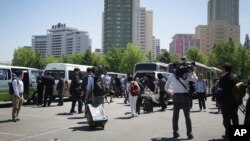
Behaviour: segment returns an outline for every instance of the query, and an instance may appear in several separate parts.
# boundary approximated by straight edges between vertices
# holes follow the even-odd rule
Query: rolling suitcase
[[[99,106],[95,107],[90,104],[87,104],[86,111],[86,115],[87,121],[89,125],[89,129],[92,130],[93,128],[100,127],[101,127],[103,130],[105,125],[108,120],[108,118],[103,106],[100,104]]]

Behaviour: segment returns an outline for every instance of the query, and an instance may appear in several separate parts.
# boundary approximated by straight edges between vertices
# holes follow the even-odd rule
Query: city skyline
[[[92,40],[93,51],[97,48],[101,48],[102,38],[102,13],[104,10],[104,0],[74,0],[76,1],[58,0],[50,1],[46,0],[28,1],[4,0],[0,2],[0,15],[1,19],[0,26],[1,31],[0,38],[1,53],[0,62],[5,61],[11,61],[15,49],[24,46],[31,46],[31,39],[33,35],[43,35],[45,30],[55,23],[66,23],[68,26],[77,28],[81,30],[89,32],[89,36]],[[172,1],[160,0],[155,1],[149,0],[141,0],[141,7],[145,7],[149,10],[152,10],[154,14],[153,25],[153,35],[161,40],[161,49],[165,49],[169,50],[169,44],[173,35],[178,34],[187,33],[194,34],[196,25],[202,25],[207,23],[207,6],[208,0],[191,0],[187,1],[179,0]],[[247,6],[250,5],[250,0],[240,0],[240,13],[241,39],[241,43],[244,44],[245,35],[250,33],[250,27],[247,27],[250,22],[247,13]]]

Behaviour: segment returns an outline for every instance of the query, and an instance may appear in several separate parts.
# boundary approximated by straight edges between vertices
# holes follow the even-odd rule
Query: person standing
[[[44,100],[44,105],[41,107],[45,107],[47,106],[49,107],[51,103],[53,98],[53,94],[55,83],[54,77],[52,77],[52,72],[48,72],[48,76],[44,76],[45,91]],[[47,101],[48,97],[49,99],[48,104]]]
[[[13,78],[15,79],[12,81],[13,90],[14,92],[12,96],[13,109],[12,110],[12,121],[15,122],[21,119],[18,118],[18,117],[21,107],[24,101],[23,95],[24,91],[24,85],[22,80],[24,75],[22,70],[19,70],[17,73],[17,78]]]
[[[72,89],[72,104],[70,112],[71,114],[76,113],[75,108],[76,101],[78,101],[78,113],[83,113],[82,108],[83,103],[82,100],[81,96],[82,92],[81,91],[81,83],[82,83],[80,79],[80,69],[78,68],[74,68],[74,75],[72,79],[70,87],[73,87],[69,89]]]
[[[203,81],[203,76],[204,75],[200,74],[198,76],[198,81],[196,83],[196,91],[198,99],[200,111],[202,111],[202,107],[203,108],[205,113],[206,110],[206,106],[205,102],[206,94],[206,84],[204,80]]]
[[[196,82],[198,79],[195,73],[190,69],[187,73],[183,74],[187,76],[185,80],[181,77],[176,76],[175,74],[171,74],[168,79],[165,85],[165,91],[172,91],[173,103],[173,110],[174,108],[172,121],[173,125],[173,136],[174,138],[178,138],[180,136],[178,132],[178,127],[179,113],[180,109],[183,109],[186,123],[187,130],[186,134],[187,132],[188,139],[192,139],[193,137],[192,131],[192,127],[190,115],[190,98],[189,94],[188,89],[187,90],[190,81],[192,82]]]
[[[160,91],[160,98],[161,108],[162,106],[161,111],[164,111],[166,109],[167,105],[165,103],[166,92],[164,88],[166,83],[165,77],[164,79],[161,73],[158,73],[157,76],[159,80],[158,82],[158,86]]]
[[[124,104],[128,104],[127,103],[129,100],[128,96],[129,98],[127,88],[128,78],[130,75],[131,74],[127,73],[127,77],[125,78],[123,82],[125,90],[125,93]]]
[[[58,106],[63,106],[63,101],[64,103],[63,99],[64,85],[64,75],[62,72],[60,75],[60,78],[57,85],[56,89],[58,92],[59,101],[58,102]]]
[[[42,77],[43,72],[41,71],[40,70],[39,75],[37,78],[36,83],[37,81],[37,86],[38,98],[38,102],[37,103],[39,107],[42,106],[43,98],[44,87],[43,76]]]
[[[246,112],[244,121],[244,125],[250,125],[250,75],[248,78],[247,84],[247,88],[248,98],[246,106]]]
[[[232,121],[234,126],[239,124],[238,114],[237,113],[239,105],[233,97],[233,92],[232,94],[233,89],[236,84],[238,80],[237,76],[231,73],[232,68],[231,63],[226,62],[222,67],[222,71],[224,75],[219,79],[218,87],[218,91],[219,95],[218,99],[221,106],[221,110],[223,119],[223,124],[225,128],[225,135],[221,136],[224,138],[229,138],[229,127],[231,124],[231,119]]]
[[[133,81],[133,77],[131,76],[129,76],[128,79],[129,83],[127,84],[127,88],[126,88],[129,93],[129,98],[131,110],[131,117],[133,117],[137,116],[136,111],[136,106],[137,98],[139,94],[140,90],[140,88],[137,82],[135,81]]]

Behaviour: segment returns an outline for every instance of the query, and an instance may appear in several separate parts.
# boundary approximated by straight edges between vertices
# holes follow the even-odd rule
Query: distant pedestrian
[[[136,105],[136,113],[139,114],[140,114],[140,108],[142,103],[142,99],[141,95],[144,94],[144,86],[140,83],[140,79],[137,77],[136,76],[135,80],[138,84],[140,88],[140,90],[137,98]]]
[[[43,77],[43,73],[41,70],[39,73],[39,77],[38,75],[36,82],[37,82],[37,87],[38,97],[38,101],[37,102],[38,106],[42,106],[43,98],[44,86]]]
[[[44,101],[44,105],[42,107],[50,106],[53,99],[53,93],[55,84],[55,80],[53,76],[52,77],[52,72],[48,72],[48,75],[46,76],[44,76],[44,83],[46,88],[45,89]],[[49,102],[48,100],[49,97]]]
[[[219,95],[218,99],[220,104],[221,104],[221,110],[223,118],[223,124],[225,128],[225,135],[221,136],[224,138],[229,138],[229,127],[231,124],[231,120],[233,123],[233,125],[237,125],[239,124],[238,113],[237,115],[239,105],[234,98],[233,95],[232,91],[238,80],[238,79],[235,75],[231,73],[232,68],[231,63],[225,63],[222,68],[223,74],[224,74],[219,80],[218,89]]]
[[[128,104],[126,103],[130,100],[129,99],[128,97],[129,97],[128,93],[129,93],[127,90],[128,78],[130,75],[131,74],[127,73],[127,77],[125,78],[123,82],[125,90],[125,93],[124,104]]]
[[[13,90],[14,92],[12,96],[13,109],[12,110],[12,121],[15,122],[21,119],[18,118],[18,117],[21,107],[24,101],[23,95],[24,91],[24,86],[23,81],[22,81],[24,76],[23,71],[19,70],[17,73],[17,78],[13,78],[15,79],[12,81]]]
[[[64,75],[62,72],[60,75],[60,78],[57,85],[56,89],[58,92],[59,101],[58,102],[58,106],[63,106],[63,101],[64,103],[63,99],[64,85]]]
[[[200,111],[202,111],[202,107],[203,108],[205,113],[206,110],[206,105],[205,101],[206,97],[206,84],[204,80],[203,79],[203,75],[201,74],[198,75],[198,80],[196,84],[196,91],[198,99]]]

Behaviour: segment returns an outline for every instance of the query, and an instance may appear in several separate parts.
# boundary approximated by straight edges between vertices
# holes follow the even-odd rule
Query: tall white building
[[[152,44],[153,33],[153,12],[151,11],[147,11],[146,8],[140,7],[142,8],[138,9],[137,24],[137,44],[145,54],[149,53],[151,51],[152,53],[152,49],[153,43]]]
[[[32,49],[40,52],[42,57],[46,57],[45,56],[50,54],[55,57],[59,57],[63,55],[71,54],[79,52],[83,52],[87,50],[91,50],[92,46],[91,40],[89,37],[88,32],[83,31],[79,31],[78,29],[70,27],[66,27],[66,24],[64,24],[58,23],[57,25],[53,25],[52,28],[47,30],[47,35],[38,35],[32,36]]]
[[[160,55],[160,39],[155,38],[155,36],[153,36],[152,41],[152,52],[151,50],[153,58],[156,59],[156,57]]]

